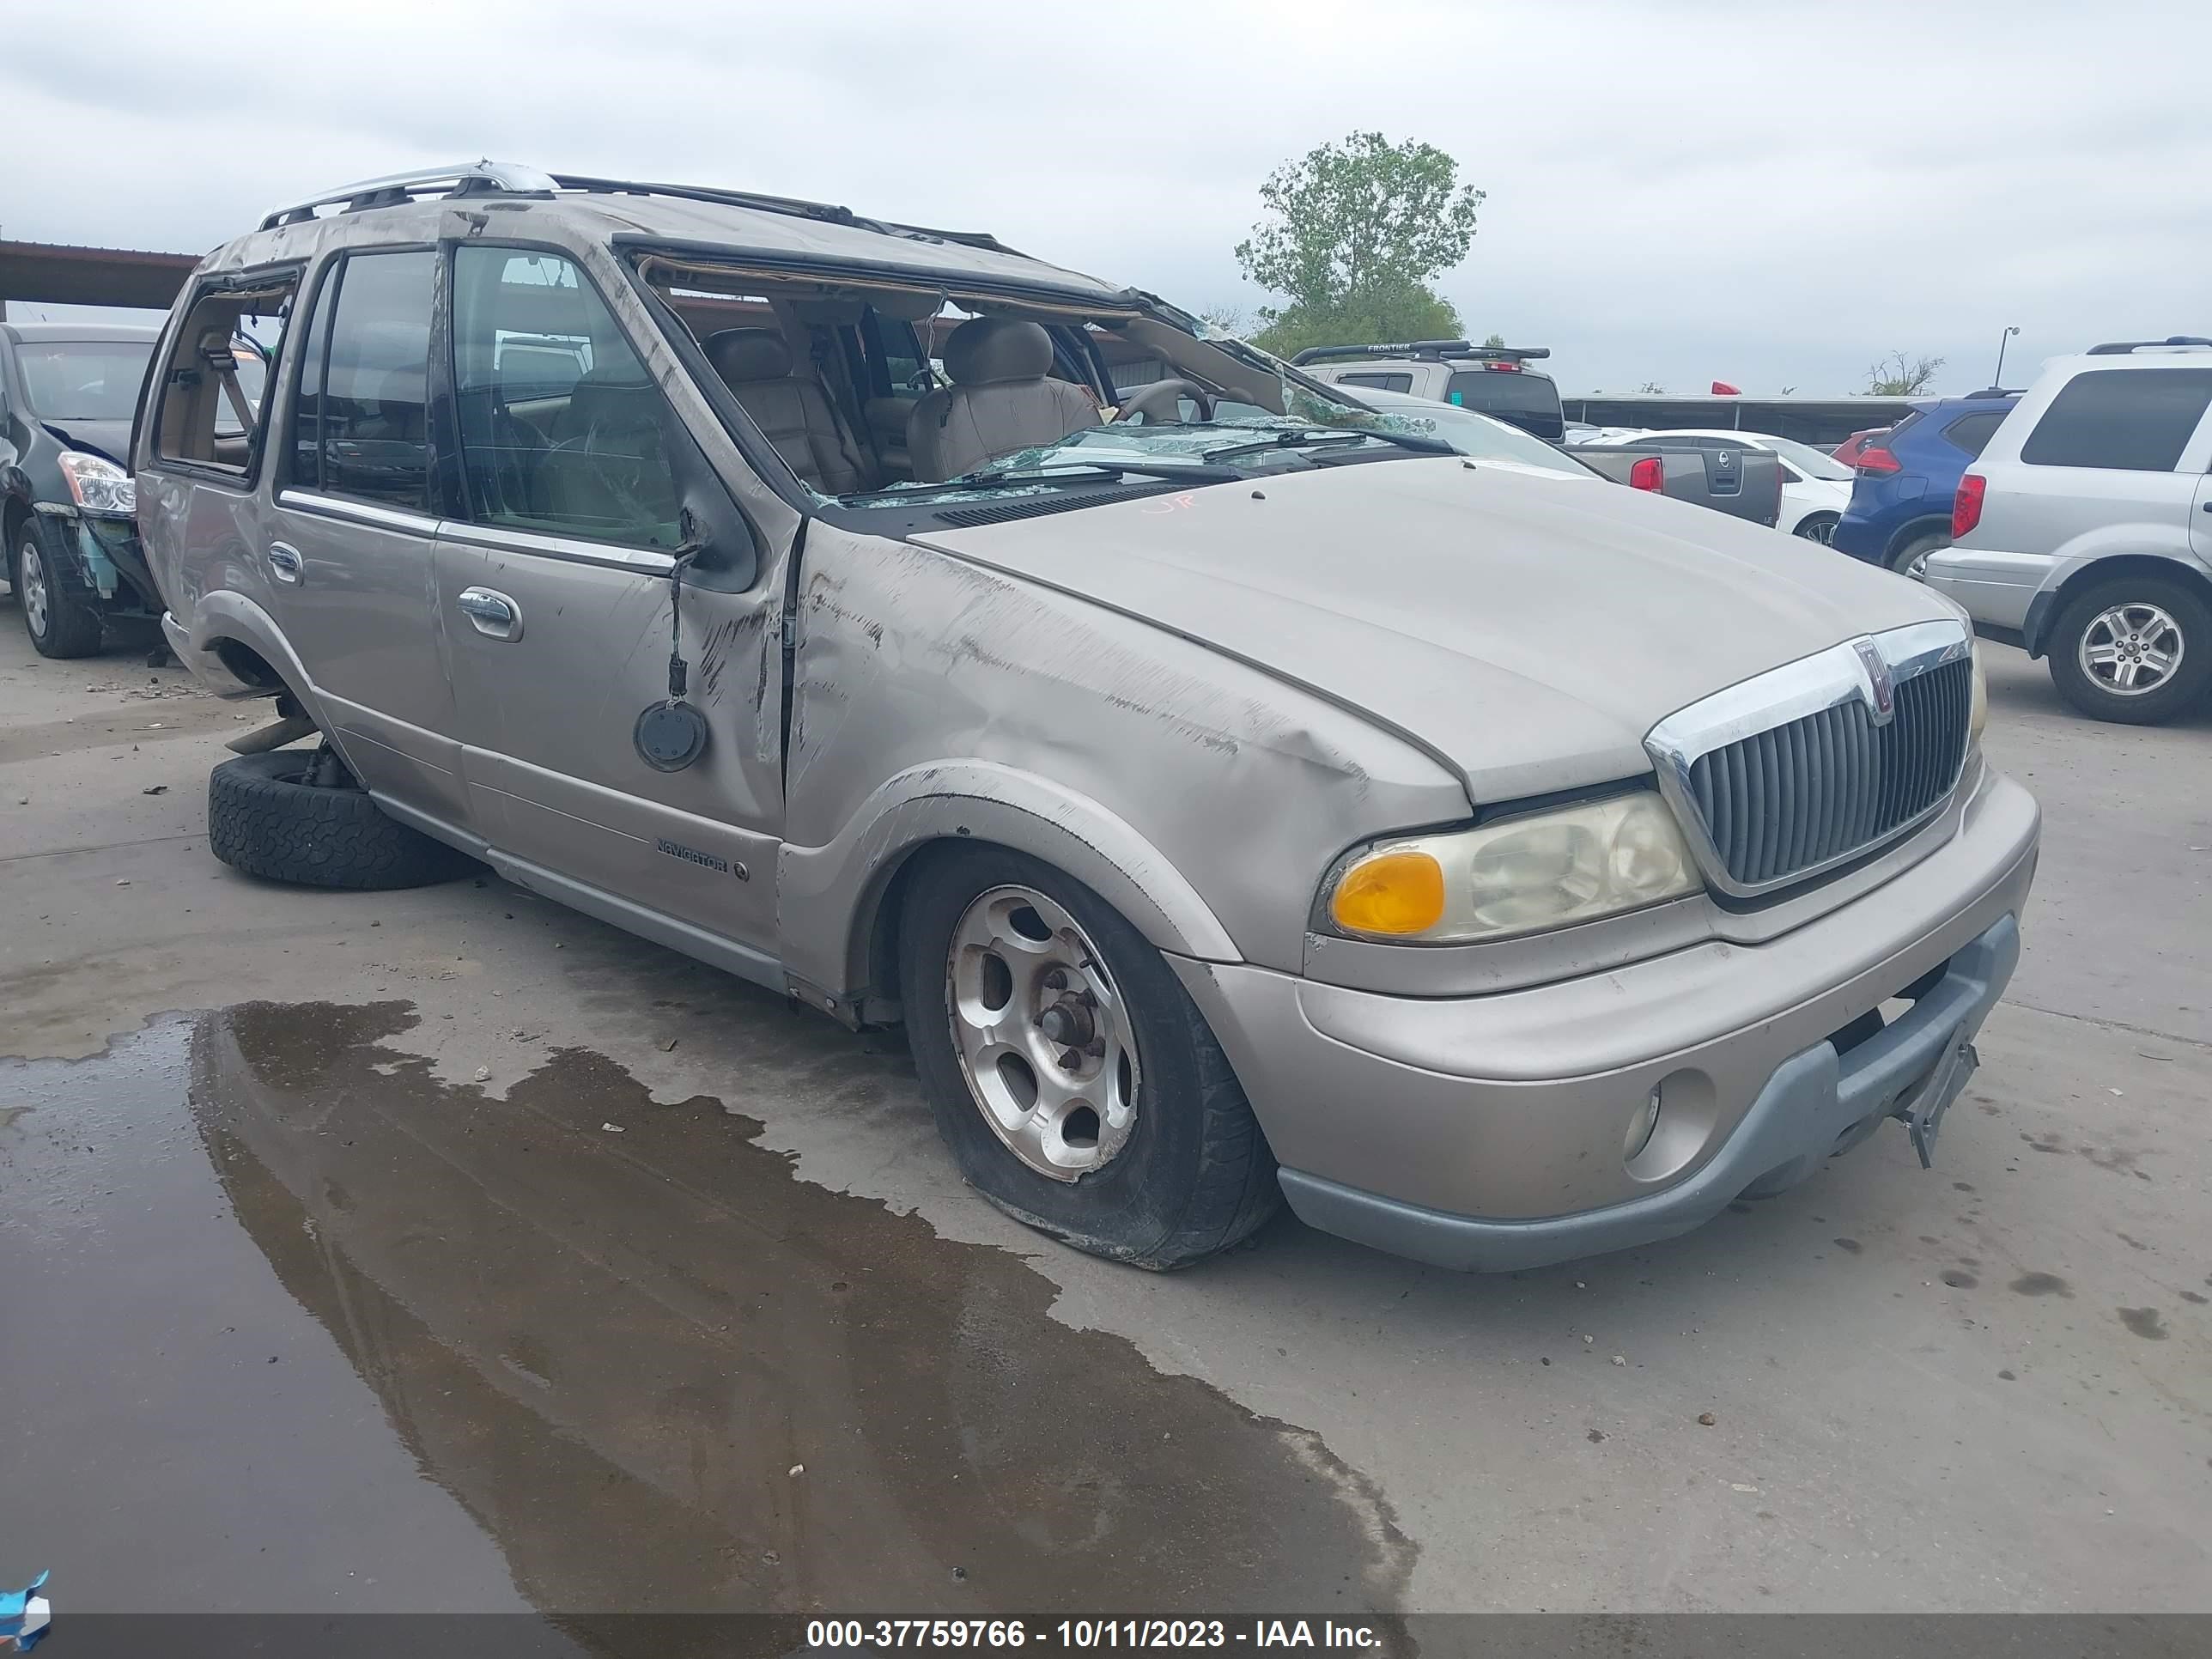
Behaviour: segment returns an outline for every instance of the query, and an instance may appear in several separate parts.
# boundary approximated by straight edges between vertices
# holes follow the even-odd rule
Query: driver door
[[[540,252],[471,242],[453,251],[453,391],[462,464],[461,510],[441,525],[435,561],[437,600],[451,654],[463,769],[475,820],[507,873],[551,896],[758,978],[772,978],[776,958],[775,855],[781,829],[779,596],[763,581],[744,521],[584,272],[572,260]],[[661,772],[641,758],[632,735],[641,712],[668,698],[677,558],[688,525],[708,544],[683,580],[680,611],[690,702],[708,720],[707,747],[687,769]]]

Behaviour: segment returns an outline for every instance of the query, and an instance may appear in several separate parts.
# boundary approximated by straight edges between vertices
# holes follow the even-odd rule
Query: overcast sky
[[[392,0],[317,11],[201,0],[106,0],[95,8],[11,8],[0,87],[16,146],[0,191],[0,235],[198,252],[243,230],[271,205],[355,179],[485,153],[558,171],[726,185],[836,201],[867,213],[992,233],[1024,251],[1158,291],[1192,308],[1261,304],[1230,252],[1257,214],[1256,188],[1273,165],[1358,128],[1439,145],[1488,196],[1470,258],[1439,283],[1473,333],[1549,346],[1563,390],[1701,389],[1717,377],[1753,392],[1863,390],[1867,364],[1892,349],[1947,357],[1939,390],[1986,385],[2002,326],[2021,325],[2006,374],[2103,338],[2212,332],[2212,7],[2184,0],[1923,3],[1380,0],[908,5],[827,0],[782,5]]]

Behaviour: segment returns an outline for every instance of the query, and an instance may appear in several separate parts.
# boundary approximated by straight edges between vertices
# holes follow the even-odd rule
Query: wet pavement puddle
[[[1200,1381],[1158,1374],[1124,1338],[1054,1322],[1049,1281],[1005,1251],[939,1239],[922,1219],[811,1184],[711,1098],[662,1106],[611,1060],[565,1049],[499,1101],[389,1044],[416,1022],[407,1003],[253,1006],[159,1020],[93,1060],[0,1066],[0,1261],[9,1313],[0,1373],[10,1421],[3,1489],[40,1497],[0,1509],[0,1561],[51,1569],[76,1608],[168,1610],[1110,1612],[1346,1611],[1393,1605],[1413,1553],[1372,1488],[1306,1432],[1256,1417]]]

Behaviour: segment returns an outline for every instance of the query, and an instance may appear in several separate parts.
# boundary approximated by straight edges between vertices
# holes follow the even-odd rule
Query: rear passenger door
[[[585,271],[557,253],[471,242],[452,251],[450,372],[459,459],[436,556],[438,623],[448,640],[471,811],[507,873],[550,896],[760,977],[775,961],[775,854],[781,824],[780,594],[769,592],[746,524]],[[688,536],[708,545],[683,581],[681,608],[689,700],[708,720],[708,747],[688,769],[663,772],[645,763],[632,741],[640,713],[669,696],[674,570]]]
[[[304,665],[328,726],[349,763],[373,792],[449,827],[467,825],[456,721],[431,574],[437,520],[431,491],[433,453],[428,421],[428,369],[438,254],[428,247],[349,253],[325,266],[318,283],[301,352],[289,431],[265,540],[255,551],[273,615]]]

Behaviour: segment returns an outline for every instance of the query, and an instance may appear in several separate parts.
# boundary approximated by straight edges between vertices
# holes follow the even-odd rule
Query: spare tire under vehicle
[[[340,783],[309,782],[319,758],[317,750],[294,748],[239,757],[219,764],[210,775],[208,818],[210,851],[222,861],[254,876],[307,886],[352,890],[380,890],[414,887],[453,878],[475,867],[468,856],[386,815],[339,765]]]

